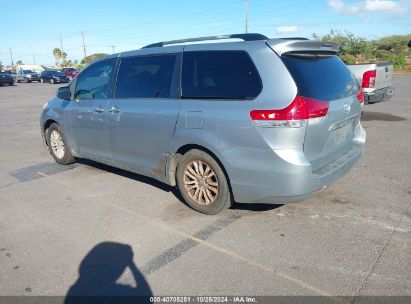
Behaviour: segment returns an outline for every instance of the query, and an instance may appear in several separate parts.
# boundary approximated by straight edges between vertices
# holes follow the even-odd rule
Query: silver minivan
[[[177,186],[186,204],[199,212],[213,215],[235,203],[284,203],[300,201],[325,189],[345,175],[362,155],[366,136],[360,122],[363,94],[356,80],[336,54],[339,45],[299,38],[269,39],[261,34],[238,34],[161,42],[137,50],[107,56],[89,65],[67,86],[59,88],[56,95],[44,107],[41,117],[41,134],[51,154],[57,162],[64,165],[74,162],[76,158],[86,158],[154,178],[172,186]],[[225,42],[211,43],[192,43],[204,40],[231,39]]]

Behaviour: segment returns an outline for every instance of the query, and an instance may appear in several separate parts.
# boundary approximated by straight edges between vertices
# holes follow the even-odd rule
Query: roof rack
[[[177,40],[165,41],[151,44],[143,47],[143,48],[162,47],[167,45],[184,43],[188,42],[192,42],[205,41],[212,40],[233,39],[241,39],[245,41],[267,40],[270,39],[265,36],[261,34],[253,33],[249,33],[245,34],[234,34],[228,35],[210,36],[194,38],[185,39]]]
[[[278,39],[287,40],[309,40],[308,38],[302,37],[282,37],[284,38],[280,38]]]

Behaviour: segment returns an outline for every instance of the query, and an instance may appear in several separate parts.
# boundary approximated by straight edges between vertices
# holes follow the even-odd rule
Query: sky
[[[63,49],[71,60],[80,60],[84,57],[82,39],[83,31],[87,55],[95,53],[107,53],[118,52],[137,49],[147,44],[161,41],[202,36],[241,33],[245,32],[245,0],[119,0],[72,0],[68,1],[46,0],[0,0],[1,13],[0,22],[0,60],[3,65],[9,65],[11,61],[9,48],[11,48],[14,61],[20,60],[27,64],[31,63],[50,65],[54,64],[53,49],[60,46],[60,36],[63,43]],[[271,38],[291,36],[310,37],[315,33],[321,36],[329,33],[333,29],[350,32],[370,40],[393,34],[411,34],[411,0],[270,0],[248,0],[248,31],[263,34]]]

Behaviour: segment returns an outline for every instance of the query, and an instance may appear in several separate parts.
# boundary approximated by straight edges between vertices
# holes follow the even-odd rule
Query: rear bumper
[[[231,184],[235,201],[241,203],[255,203],[272,204],[276,203],[280,204],[300,201],[310,197],[327,188],[342,178],[355,164],[361,158],[365,144],[365,132],[361,127],[356,136],[356,140],[352,148],[339,158],[316,171],[312,171],[311,165],[306,159],[302,151],[294,150],[281,151],[271,150],[271,155],[262,155],[260,151],[253,160],[248,162],[249,166],[260,168],[258,172],[255,170],[242,171],[243,176],[236,176],[232,179]],[[233,169],[238,173],[240,171]]]
[[[376,90],[372,92],[364,92],[364,94],[365,104],[381,102],[390,100],[394,93],[395,88],[390,86],[382,89]]]

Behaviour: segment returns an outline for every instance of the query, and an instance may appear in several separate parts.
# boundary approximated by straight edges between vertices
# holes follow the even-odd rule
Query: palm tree
[[[63,65],[66,65],[67,61],[67,53],[66,52],[62,52],[61,57],[63,60]]]
[[[60,60],[62,57],[62,51],[58,48],[54,48],[53,51],[53,56],[54,56],[56,61],[56,65],[59,65]]]

